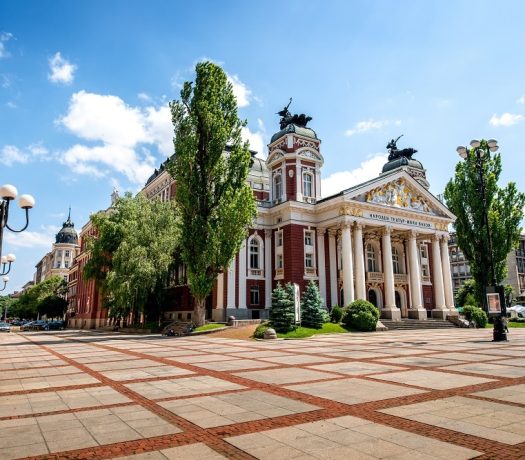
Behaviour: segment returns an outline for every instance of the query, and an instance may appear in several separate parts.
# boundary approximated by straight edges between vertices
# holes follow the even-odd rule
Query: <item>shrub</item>
[[[294,289],[287,285],[284,289],[279,282],[272,293],[272,303],[269,314],[271,324],[274,329],[278,332],[286,333],[295,328],[295,310],[293,297],[291,297],[292,289]]]
[[[473,321],[476,325],[476,327],[480,328],[484,328],[488,322],[488,318],[486,313],[481,308],[471,305],[467,305],[463,307],[463,313],[468,321]]]
[[[375,331],[376,325],[379,318],[379,310],[372,304],[365,300],[357,300],[349,304],[343,316],[342,322],[346,327],[365,332],[371,331]]]
[[[322,305],[322,301],[318,287],[311,279],[304,293],[301,304],[301,326],[318,329],[322,327],[325,320],[325,310]]]
[[[340,323],[343,316],[343,309],[339,306],[337,305],[332,308],[330,315],[330,318],[331,322],[336,323]]]
[[[259,324],[255,330],[253,336],[255,338],[262,339],[264,338],[264,334],[269,327],[270,329],[270,325],[269,322],[266,322]]]

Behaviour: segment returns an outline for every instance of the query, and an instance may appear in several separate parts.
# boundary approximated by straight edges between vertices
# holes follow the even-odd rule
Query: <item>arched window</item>
[[[313,197],[313,178],[312,174],[306,172],[304,173],[303,174],[303,195],[306,197]]]
[[[277,174],[274,178],[274,199],[281,199],[282,197],[282,178],[281,174]]]
[[[368,244],[367,247],[367,266],[368,272],[377,272],[376,254],[374,246],[372,244]]]
[[[260,267],[259,262],[260,264],[260,247],[259,242],[257,238],[253,238],[250,243],[249,249],[250,257],[250,268],[253,269],[259,269]]]
[[[396,247],[393,247],[392,250],[392,255],[393,273],[395,274],[399,274],[401,273],[400,266],[399,255],[398,251]]]

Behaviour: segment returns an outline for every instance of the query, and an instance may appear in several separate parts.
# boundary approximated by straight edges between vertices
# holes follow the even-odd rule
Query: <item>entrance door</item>
[[[401,309],[402,307],[401,297],[398,291],[395,291],[395,304],[397,308]]]
[[[370,289],[368,292],[368,301],[374,305],[376,307],[378,307],[377,296],[377,295],[374,289]]]

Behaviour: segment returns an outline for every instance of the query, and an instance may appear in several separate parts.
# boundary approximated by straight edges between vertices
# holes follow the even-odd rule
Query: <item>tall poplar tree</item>
[[[480,163],[483,172],[488,224],[492,245],[492,261],[487,229],[483,213],[483,203],[480,187],[480,177],[475,149],[468,149],[467,158],[456,165],[454,178],[449,181],[445,190],[445,198],[448,208],[458,217],[454,224],[457,235],[457,242],[470,264],[472,276],[476,282],[477,296],[480,301],[483,288],[493,284],[492,275],[494,269],[495,283],[500,284],[506,275],[506,260],[508,252],[517,246],[521,230],[520,223],[523,217],[523,209],[525,205],[525,194],[518,191],[516,184],[510,181],[504,189],[497,186],[502,169],[501,154],[491,155],[486,141],[482,139],[480,148],[485,154]]]
[[[176,181],[176,201],[180,216],[180,238],[181,258],[187,268],[189,287],[195,300],[194,311],[194,322],[201,326],[205,320],[205,302],[218,275],[227,268],[240,248],[249,227],[256,215],[256,206],[252,191],[246,181],[251,161],[248,143],[241,140],[241,128],[247,123],[240,120],[237,113],[237,104],[232,88],[223,70],[213,62],[201,62],[196,65],[196,82],[185,82],[180,94],[180,100],[170,103],[175,136],[174,141],[175,153],[174,158],[168,166],[168,170]]]

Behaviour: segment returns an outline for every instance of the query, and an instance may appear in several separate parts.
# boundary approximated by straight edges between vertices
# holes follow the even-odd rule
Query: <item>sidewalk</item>
[[[103,459],[107,458],[154,459],[362,459],[412,459],[525,458],[525,330],[513,329],[510,343],[491,343],[492,330],[454,329],[329,335],[298,341],[248,341],[211,335],[181,338],[76,332],[14,333],[0,335],[0,459],[25,458]]]

